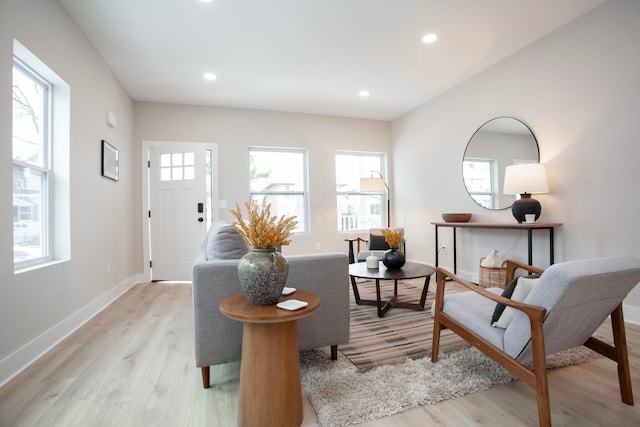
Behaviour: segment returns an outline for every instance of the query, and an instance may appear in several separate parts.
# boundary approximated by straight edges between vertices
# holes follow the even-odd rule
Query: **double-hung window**
[[[13,167],[13,234],[14,264],[24,266],[48,260],[51,256],[50,233],[51,154],[51,83],[42,77],[15,57],[13,68],[12,100],[13,104],[12,139]]]
[[[279,216],[295,216],[298,223],[295,232],[300,233],[308,232],[308,206],[307,151],[304,149],[249,147],[249,165],[250,175],[249,180],[251,197],[259,201],[266,197],[272,208],[272,214]]]
[[[13,199],[13,246],[14,272],[27,271],[34,267],[45,266],[51,261],[60,262],[70,259],[70,176],[69,172],[70,126],[70,86],[45,64],[18,41],[14,40],[14,55],[12,75],[12,145]]]
[[[496,209],[496,204],[497,183],[495,179],[496,173],[495,161],[488,159],[480,159],[466,158],[463,162],[463,173],[465,185],[471,197],[480,205],[489,209]]]
[[[385,155],[381,153],[347,152],[338,152],[336,156],[337,227],[337,231],[348,231],[365,230],[385,226],[385,201],[388,194],[366,194],[360,192],[360,178],[386,178],[385,163]]]

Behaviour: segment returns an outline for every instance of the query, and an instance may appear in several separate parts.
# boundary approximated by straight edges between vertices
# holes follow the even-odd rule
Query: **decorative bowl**
[[[442,217],[445,222],[469,222],[473,214],[469,213],[444,213],[443,212]]]

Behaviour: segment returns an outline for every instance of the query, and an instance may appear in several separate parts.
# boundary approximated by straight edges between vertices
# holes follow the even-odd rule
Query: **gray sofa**
[[[241,360],[242,323],[225,317],[218,309],[219,301],[229,295],[241,291],[237,270],[239,259],[248,249],[241,237],[233,227],[225,224],[214,224],[210,229],[193,265],[192,273],[193,293],[193,309],[195,333],[195,350],[196,366],[201,368],[204,388],[209,388],[209,366]],[[345,254],[335,253],[287,256],[289,267],[289,274],[286,286],[311,292],[320,297],[320,307],[310,315],[298,321],[299,350],[331,346],[332,359],[337,358],[337,345],[348,343],[350,322],[348,284],[348,259]]]

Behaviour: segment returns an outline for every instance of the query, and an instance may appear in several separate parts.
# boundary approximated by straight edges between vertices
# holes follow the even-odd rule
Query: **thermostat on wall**
[[[117,121],[117,119],[114,113],[110,112],[108,112],[107,117],[107,124],[111,127],[113,128],[116,127]]]

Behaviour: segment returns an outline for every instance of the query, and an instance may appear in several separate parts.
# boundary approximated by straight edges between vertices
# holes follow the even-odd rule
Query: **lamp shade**
[[[383,178],[360,178],[360,193],[382,194],[386,193],[385,192],[385,182]]]
[[[548,185],[546,177],[546,170],[544,165],[540,163],[527,163],[529,164],[510,165],[505,168],[504,185],[503,194],[535,194],[548,193]]]
[[[548,187],[545,168],[543,164],[537,163],[513,165],[505,167],[504,187],[503,194],[520,194],[520,198],[514,201],[512,205],[512,213],[515,219],[520,223],[527,221],[531,222],[528,217],[533,216],[535,222],[539,218],[541,211],[541,206],[539,202],[531,197],[531,194],[548,193]]]

